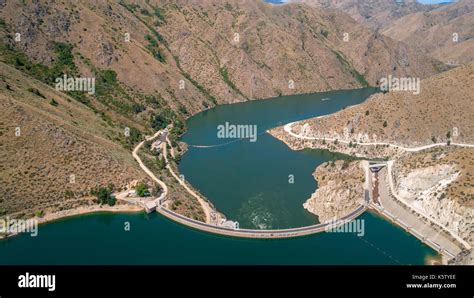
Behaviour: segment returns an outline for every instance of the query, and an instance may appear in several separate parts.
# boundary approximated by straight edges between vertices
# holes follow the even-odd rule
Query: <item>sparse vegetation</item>
[[[145,38],[149,43],[146,47],[152,54],[154,58],[163,63],[165,62],[165,57],[159,45],[157,40],[150,35],[146,35]]]
[[[38,89],[34,88],[30,88],[32,87],[28,88],[28,91],[40,97],[45,99],[46,98]]]
[[[224,66],[220,68],[219,71],[225,83],[233,90],[242,96],[245,97],[241,91],[237,88],[230,78],[228,72],[227,68]]]
[[[116,202],[116,198],[115,197],[112,193],[113,189],[113,186],[109,185],[108,187],[100,187],[91,191],[92,195],[96,196],[97,202],[102,205],[103,204],[107,204],[110,206],[114,206]]]
[[[50,104],[53,106],[58,106],[58,102],[53,98],[52,100],[51,98]]]
[[[179,62],[179,58],[175,56],[173,56],[177,65],[178,68],[183,76],[195,86],[207,99],[215,105],[217,105],[217,101],[215,97],[210,94],[209,91],[192,78],[188,73],[183,70]]]
[[[165,23],[165,19],[164,12],[161,8],[155,8],[154,11],[154,15],[158,18],[157,25],[158,26],[159,26],[164,23]]]

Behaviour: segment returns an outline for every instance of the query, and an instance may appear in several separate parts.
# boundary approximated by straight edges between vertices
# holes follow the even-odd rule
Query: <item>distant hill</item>
[[[474,2],[470,0],[460,0],[456,2],[447,2],[434,5],[425,5],[413,0],[291,0],[292,3],[305,3],[312,6],[324,9],[334,9],[347,13],[358,22],[396,40],[416,48],[436,59],[455,66],[473,61],[474,57]],[[453,33],[457,33],[459,41],[453,42]]]
[[[446,63],[455,64],[464,64],[474,60],[474,1],[468,0],[462,0],[448,5],[444,5],[427,12],[420,12],[404,16],[385,28],[382,33],[392,38],[417,47],[433,57]]]
[[[413,13],[428,11],[438,6],[432,5],[424,5],[415,0],[289,0],[293,3],[306,3],[313,6],[328,9],[335,9],[340,10],[348,14],[357,21],[373,29],[382,29],[390,25],[395,21],[406,15],[409,15]]]

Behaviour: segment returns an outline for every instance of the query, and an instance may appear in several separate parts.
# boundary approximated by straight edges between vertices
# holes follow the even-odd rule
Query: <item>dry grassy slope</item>
[[[353,69],[362,74],[371,85],[375,85],[379,78],[388,74],[426,77],[435,73],[434,61],[402,44],[370,31],[343,13],[318,9],[305,5],[271,5],[256,0],[219,2],[211,1],[179,1],[163,5],[168,22],[159,30],[169,42],[171,51],[178,56],[184,69],[221,99],[227,102],[244,98],[257,98],[274,96],[280,93],[285,94],[360,87]],[[229,77],[236,89],[226,83],[219,71],[222,66],[227,69]],[[288,89],[288,80],[294,80],[295,90]],[[343,42],[344,32],[349,33],[349,42]],[[239,33],[239,41],[234,41],[235,33]]]
[[[14,1],[8,1],[0,14],[7,24],[13,27],[11,31],[21,33],[22,41],[14,44],[36,62],[48,65],[56,58],[51,43],[53,41],[66,42],[74,45],[75,60],[82,74],[86,76],[92,74],[87,61],[97,68],[114,70],[117,74],[118,80],[137,94],[161,95],[176,111],[180,103],[192,114],[196,113],[204,108],[203,101],[207,101],[206,97],[188,82],[185,90],[179,90],[179,80],[186,80],[176,66],[172,56],[163,45],[160,46],[167,63],[163,63],[153,57],[152,53],[146,48],[149,43],[145,38],[146,35],[154,36],[152,31],[138,18],[124,7],[113,1],[88,2],[66,1],[61,2],[51,1],[29,2],[25,4]],[[143,125],[148,117],[138,115],[134,120]],[[126,43],[124,33],[130,33],[131,41]],[[109,111],[111,117],[120,117],[115,113]],[[134,100],[140,102],[138,97],[134,95]],[[122,117],[117,119],[122,122],[126,121]],[[151,8],[142,3],[151,12]],[[138,12],[139,17],[146,18]],[[81,55],[87,59],[80,59]]]
[[[92,64],[101,68],[110,68],[116,71],[121,82],[139,92],[150,94],[160,93],[171,106],[177,108],[179,102],[192,114],[202,110],[205,102],[212,106],[207,97],[184,78],[173,57],[179,61],[183,71],[187,73],[222,103],[287,94],[361,87],[363,79],[358,80],[354,69],[366,77],[371,86],[382,76],[389,74],[426,77],[436,73],[435,62],[401,44],[369,31],[344,14],[319,10],[305,5],[292,5],[276,6],[256,1],[247,0],[222,2],[210,1],[170,1],[128,2],[129,6],[137,4],[133,13],[117,3],[105,1],[96,3],[88,2],[33,2],[26,6],[18,2],[7,2],[0,16],[17,31],[22,33],[23,41],[17,45],[36,61],[47,63],[52,59],[50,42],[54,40],[75,44],[74,52],[87,58]],[[150,28],[161,34],[169,45],[169,51],[161,41],[160,47],[166,60],[163,64],[152,57],[146,47],[148,43],[144,37],[153,34]],[[157,24],[160,19],[153,14],[155,8],[160,8],[165,20],[161,25]],[[131,32],[132,43],[123,42],[124,32]],[[182,78],[187,82],[185,90],[179,90],[179,82]],[[342,39],[344,32],[350,33],[350,41],[344,43]],[[78,61],[82,72],[87,74],[88,66]],[[295,89],[288,89],[288,80],[295,81]],[[240,33],[240,42],[233,42],[234,33]],[[148,117],[136,117],[139,122]],[[143,14],[142,10],[146,10],[150,15]]]
[[[315,118],[298,122],[298,126],[309,123],[312,133],[338,133],[342,136],[346,126],[349,132],[353,129],[350,139],[354,139],[359,133],[363,134],[367,133],[372,138],[375,133],[379,142],[386,142],[414,147],[433,143],[432,137],[436,137],[436,142],[446,142],[449,130],[454,142],[474,144],[474,125],[473,121],[474,113],[474,95],[472,88],[474,81],[474,62],[421,81],[421,91],[420,95],[414,95],[410,92],[390,92],[386,94],[379,93],[374,95],[362,104],[343,110],[324,118]],[[453,127],[457,127],[459,136],[455,137],[453,131]],[[382,125],[386,120],[387,126]]]
[[[399,3],[395,0],[289,0],[293,3],[306,3],[313,6],[329,9],[338,9],[348,14],[357,21],[373,29],[381,29],[390,25],[395,21],[404,16],[413,13],[427,11],[439,6],[431,5],[424,5],[419,3],[415,0],[405,0],[403,4]]]
[[[407,15],[399,19],[388,26],[381,32],[392,38],[406,43],[418,47],[435,58],[447,63],[463,64],[474,60],[474,2],[470,0],[460,0],[459,2],[439,7],[428,12],[420,12]],[[459,42],[453,42],[453,33],[457,33],[459,37]]]
[[[9,214],[22,211],[26,216],[40,210],[54,211],[69,207],[71,202],[84,202],[79,198],[87,194],[92,187],[106,185],[111,182],[117,187],[125,187],[132,179],[146,179],[129,153],[119,145],[107,140],[107,135],[112,133],[110,127],[104,124],[97,115],[84,106],[43,84],[24,75],[20,72],[0,62],[0,102],[1,106],[0,123],[0,142],[1,146],[0,165],[1,172],[0,181],[0,212]],[[36,88],[44,98],[31,92],[28,88]],[[70,175],[75,175],[75,183],[70,183]],[[20,136],[15,135],[16,127],[20,127]],[[52,98],[59,104],[55,106],[50,104]]]

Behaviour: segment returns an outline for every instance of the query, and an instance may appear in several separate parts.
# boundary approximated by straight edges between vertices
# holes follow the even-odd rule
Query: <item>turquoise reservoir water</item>
[[[156,214],[137,213],[133,214],[94,214],[68,218],[40,226],[38,236],[34,237],[24,234],[0,241],[0,264],[423,264],[427,256],[436,255],[434,251],[401,229],[370,213],[360,216],[365,222],[365,233],[362,238],[353,233],[324,233],[300,238],[279,240],[259,240],[224,237],[205,233],[182,226]],[[244,140],[227,145],[208,149],[190,148],[183,158],[180,169],[188,180],[214,203],[216,207],[230,218],[240,222],[241,226],[267,228],[300,226],[317,222],[317,218],[304,210],[301,205],[318,186],[311,175],[317,165],[325,161],[342,157],[327,152],[314,150],[291,151],[284,144],[264,133],[269,128],[291,121],[334,112],[346,106],[362,102],[374,90],[364,89],[285,97],[268,100],[219,107],[197,115],[188,120],[189,132],[183,137],[187,143],[203,145],[224,143],[229,140],[218,139],[216,133],[217,125],[227,122],[235,124],[256,124],[260,134],[254,143]],[[289,175],[294,175],[294,184],[288,183]],[[123,229],[129,222],[130,232]]]
[[[293,151],[283,143],[265,132],[270,128],[294,121],[332,113],[348,106],[360,103],[373,93],[373,88],[356,90],[289,96],[262,101],[220,106],[196,115],[188,120],[188,130],[182,139],[190,145],[229,144],[210,148],[200,148],[190,147],[189,151],[184,155],[180,164],[180,171],[190,183],[201,191],[222,212],[230,219],[239,221],[240,227],[267,229],[297,227],[318,223],[317,217],[304,209],[302,205],[316,188],[317,184],[312,174],[317,166],[326,161],[348,157],[321,150],[313,150]],[[233,143],[231,138],[218,138],[217,127],[226,123],[237,125],[256,125],[258,134],[257,140],[253,143],[248,138]]]

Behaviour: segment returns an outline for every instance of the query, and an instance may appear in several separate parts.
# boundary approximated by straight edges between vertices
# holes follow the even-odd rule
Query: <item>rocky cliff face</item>
[[[394,177],[397,194],[404,198],[412,207],[422,213],[436,219],[445,226],[471,244],[474,244],[474,208],[473,197],[474,193],[472,189],[474,185],[472,160],[468,156],[473,154],[471,149],[452,149],[447,151],[443,150],[434,150],[410,155],[397,160],[394,166]]]
[[[341,218],[358,208],[364,202],[364,191],[363,187],[364,181],[364,172],[359,161],[338,161],[334,162],[328,162],[321,165],[317,168],[313,175],[318,183],[318,188],[304,204],[304,208],[318,216],[320,222],[323,223]]]

